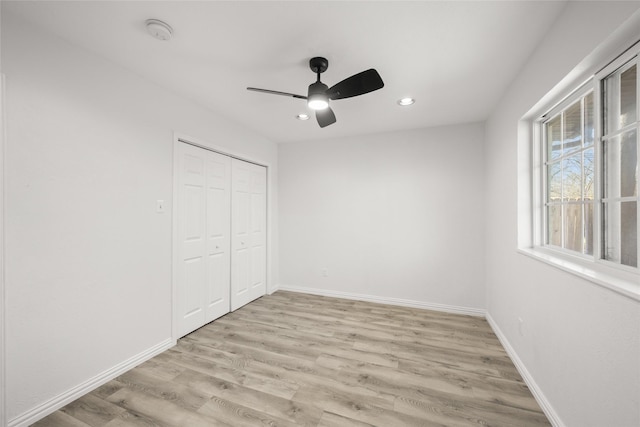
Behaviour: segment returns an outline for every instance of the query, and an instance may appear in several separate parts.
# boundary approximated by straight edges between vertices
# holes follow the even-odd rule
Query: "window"
[[[545,155],[545,222],[546,226],[545,241],[547,245],[589,255],[593,254],[594,170],[594,96],[592,90],[559,111],[544,123]]]
[[[639,256],[638,245],[639,164],[638,159],[640,126],[638,114],[639,92],[638,66],[640,47],[635,46],[605,68],[539,120],[540,173],[541,181],[539,222],[542,226],[537,241],[544,247],[562,256],[566,255],[586,261],[637,273]]]
[[[638,151],[638,123],[637,106],[638,102],[637,55],[636,57],[603,79],[602,86],[603,111],[602,152],[602,175],[603,249],[602,258],[620,264],[634,267],[638,266]]]

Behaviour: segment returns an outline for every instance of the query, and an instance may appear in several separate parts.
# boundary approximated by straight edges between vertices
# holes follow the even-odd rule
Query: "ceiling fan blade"
[[[327,109],[320,110],[316,110],[316,118],[318,123],[321,128],[323,128],[336,122],[336,117],[334,113],[330,107],[325,108]]]
[[[326,92],[329,98],[333,100],[347,98],[361,95],[383,88],[384,84],[378,72],[374,69],[370,69],[357,74],[356,74],[341,81],[330,88]]]
[[[307,99],[307,97],[305,96],[289,93],[271,90],[257,88],[251,87],[247,87],[247,90],[265,93],[278,95],[291,97],[299,99]]]

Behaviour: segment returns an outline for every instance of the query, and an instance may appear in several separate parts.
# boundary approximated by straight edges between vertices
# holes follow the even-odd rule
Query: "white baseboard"
[[[290,286],[281,284],[275,289],[278,290],[305,293],[324,296],[348,299],[400,306],[439,311],[451,313],[484,317],[486,313],[484,309],[457,306],[403,299],[377,296],[344,292],[302,287]]]
[[[486,319],[514,364],[536,400],[551,423],[555,427],[565,427],[565,425],[529,372],[526,367],[496,323],[488,312],[486,314]]]
[[[170,338],[152,347],[109,369],[38,406],[19,416],[9,421],[8,427],[26,427],[45,417],[71,402],[140,364],[150,359],[160,353],[174,346],[177,342]]]

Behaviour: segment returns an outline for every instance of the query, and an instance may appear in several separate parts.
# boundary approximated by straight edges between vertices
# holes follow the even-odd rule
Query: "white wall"
[[[7,78],[6,216],[7,372],[8,419],[15,420],[82,383],[171,338],[171,221],[173,131],[177,131],[271,165],[270,196],[277,199],[277,146],[268,141],[113,64],[28,25],[5,11],[2,15],[2,66]],[[155,213],[157,199],[168,201],[166,214]],[[269,217],[277,221],[275,203]],[[271,253],[277,264],[274,238]],[[271,282],[277,272],[273,268]]]
[[[369,296],[422,303],[479,309],[484,309],[484,251],[483,127],[480,123],[312,142],[279,144],[280,282],[282,287],[337,295],[343,292],[352,296]],[[326,267],[328,276],[321,275]]]
[[[580,62],[595,50],[623,24],[638,8],[639,2],[570,2],[519,76],[512,84],[486,125],[486,153],[487,309],[489,314],[537,385],[547,402],[557,424],[576,427],[599,426],[632,427],[640,424],[640,303],[516,252],[518,222],[517,199],[518,121],[527,111],[568,74],[579,75],[586,65]],[[634,25],[637,41],[640,28],[636,12]],[[518,331],[518,318],[523,318],[522,335]]]

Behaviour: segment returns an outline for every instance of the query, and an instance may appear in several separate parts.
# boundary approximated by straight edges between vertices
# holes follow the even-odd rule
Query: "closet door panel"
[[[255,246],[251,248],[251,266],[250,271],[251,277],[250,283],[251,289],[258,289],[254,291],[259,295],[257,297],[261,296],[265,293],[260,290],[264,286],[265,272],[264,260],[266,259],[263,246]]]
[[[194,147],[184,145],[179,151],[179,219],[178,228],[179,262],[177,268],[177,272],[179,284],[177,291],[177,306],[180,337],[204,324],[205,318],[204,302],[201,296],[205,292],[206,270],[205,261],[206,245],[206,191],[205,156]]]
[[[177,329],[179,336],[183,336],[230,311],[230,200],[231,158],[187,144],[179,144],[178,157],[178,257],[176,293],[177,321]]]
[[[253,165],[250,175],[251,221],[251,248],[251,280],[250,284],[251,288],[251,292],[256,298],[266,293],[266,168]]]
[[[250,175],[249,168],[250,164],[234,159],[232,161],[232,214],[231,222],[232,232],[232,255],[231,262],[232,266],[231,289],[231,311],[235,310],[251,301],[249,292],[249,276],[250,268],[249,247],[250,230],[249,226],[250,212],[250,204],[249,181]]]
[[[208,270],[207,274],[208,278],[206,293],[207,298],[206,303],[207,310],[206,321],[207,323],[221,316],[229,311],[229,287],[227,286],[224,288],[218,285],[221,283],[228,282],[229,274],[225,273],[228,271],[228,264],[223,253],[211,254],[208,257]],[[220,315],[218,312],[219,310],[223,312]]]
[[[241,303],[246,296],[245,294],[249,291],[249,277],[250,261],[248,248],[238,248],[233,255],[233,273],[232,286],[235,298],[235,305],[232,300],[232,311],[245,304]]]
[[[266,294],[266,168],[243,161],[232,159],[232,266],[231,307],[234,310],[259,297]]]
[[[207,250],[208,266],[206,286],[206,323],[211,321],[229,312],[230,308],[230,217],[231,175],[231,159],[226,156],[204,150],[206,154],[207,164],[206,172],[207,176],[207,204],[206,208],[207,228]]]

